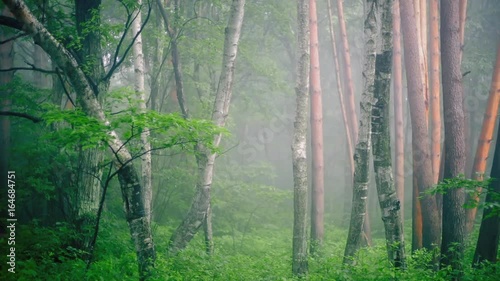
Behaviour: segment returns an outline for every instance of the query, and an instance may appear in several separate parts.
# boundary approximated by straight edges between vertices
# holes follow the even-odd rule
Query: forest
[[[143,0],[1,0],[0,9],[0,280],[444,280],[500,280],[499,247],[500,235],[500,147],[498,126],[500,99],[500,1],[494,0]]]

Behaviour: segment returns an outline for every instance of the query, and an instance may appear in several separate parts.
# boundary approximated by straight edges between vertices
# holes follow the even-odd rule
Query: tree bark
[[[405,177],[404,164],[405,160],[404,147],[404,126],[403,103],[403,93],[402,70],[401,38],[401,21],[399,9],[399,4],[400,0],[394,0],[393,11],[393,73],[394,101],[394,119],[395,143],[395,163],[394,168],[396,192],[400,203],[401,216],[404,225],[404,187]]]
[[[145,73],[143,48],[142,39],[142,35],[140,33],[142,22],[141,10],[142,0],[138,0],[138,7],[134,12],[136,15],[134,22],[132,24],[132,32],[134,36],[138,34],[133,44],[135,83],[134,89],[136,94],[139,99],[139,108],[142,112],[146,112],[147,108],[146,103],[147,99],[145,89]],[[146,214],[149,220],[151,220],[152,214],[152,172],[151,149],[151,145],[149,140],[150,134],[149,128],[144,127],[142,130],[140,138],[141,144],[141,176],[144,193],[144,206]]]
[[[151,270],[154,266],[155,254],[154,246],[149,221],[146,217],[144,211],[144,206],[142,198],[143,192],[139,177],[136,170],[131,162],[132,158],[127,148],[120,139],[115,131],[111,130],[107,132],[110,137],[107,143],[114,156],[113,161],[118,169],[118,176],[120,183],[125,207],[126,217],[137,255],[140,275],[142,280],[146,279],[150,275]],[[52,60],[68,77],[81,102],[83,110],[90,116],[94,117],[103,124],[107,125],[111,124],[106,118],[100,104],[97,99],[85,75],[74,58],[44,27],[33,15],[23,1],[15,0],[4,0],[4,2],[15,16],[23,25],[23,30],[32,36],[37,44],[45,50]]]
[[[297,58],[295,91],[296,95],[296,108],[292,149],[294,188],[294,210],[293,243],[292,272],[296,276],[302,276],[307,275],[308,269],[307,236],[307,204],[308,194],[307,165],[307,124],[309,89],[309,64],[310,60],[309,55],[309,0],[297,0],[297,20],[298,24],[297,33]]]
[[[371,115],[373,160],[378,197],[385,229],[385,234],[389,261],[397,268],[401,267],[405,267],[405,258],[403,228],[401,215],[400,202],[397,196],[392,173],[392,165],[390,133],[390,120],[389,116],[390,98],[390,94],[393,41],[392,31],[393,25],[392,8],[393,4],[392,0],[388,0],[377,3],[382,10],[381,21],[380,41],[381,48],[376,55],[375,70],[374,93],[375,102],[372,108]]]
[[[440,171],[441,149],[441,128],[442,124],[441,117],[441,96],[440,92],[441,88],[440,75],[440,59],[441,61],[440,44],[439,5],[439,0],[431,0],[430,5],[430,16],[431,20],[430,33],[431,63],[431,115],[432,135],[431,133],[432,143],[432,166],[434,178],[433,179],[434,184],[438,183]]]
[[[189,242],[198,231],[205,221],[210,203],[210,192],[213,176],[216,154],[206,148],[201,144],[197,144],[196,150],[199,173],[198,176],[195,197],[186,217],[181,224],[172,235],[168,248],[169,255],[175,255],[186,247]],[[245,0],[233,0],[225,37],[221,73],[215,99],[212,117],[212,121],[220,127],[224,127],[229,111],[229,107],[231,98],[235,64],[244,13]],[[219,134],[214,138],[213,145],[217,148],[222,136]]]
[[[462,61],[464,45],[465,33],[465,27],[467,11],[467,6],[468,0],[459,0],[459,24],[460,44],[460,54],[459,56],[460,62]]]
[[[483,261],[488,261],[492,263],[496,263],[500,238],[500,216],[493,214],[492,209],[490,208],[485,208],[483,212],[483,219],[480,226],[479,235],[473,261],[473,267],[480,267]],[[490,177],[494,179],[489,185],[489,190],[486,196],[485,204],[494,204],[495,200],[495,192],[497,197],[500,192],[500,141],[496,142],[492,168]],[[497,140],[500,139],[500,129],[497,133]],[[500,52],[497,52],[497,63],[500,56]],[[497,87],[497,91],[500,92],[500,87]],[[499,71],[497,67],[495,71]],[[500,80],[496,80],[498,84]]]
[[[484,180],[483,176],[486,171],[487,163],[490,153],[490,149],[497,120],[500,101],[500,43],[497,48],[497,55],[492,78],[490,91],[485,112],[484,114],[482,126],[476,150],[472,172],[472,178],[479,180]],[[467,233],[471,233],[473,228],[477,212],[477,207],[466,210],[467,220]],[[479,197],[472,197],[467,199],[467,201],[472,200],[479,202]],[[479,193],[482,188],[478,188]]]
[[[465,140],[463,98],[462,76],[460,68],[460,58],[459,9],[459,2],[452,0],[441,0],[441,39],[443,95],[444,124],[445,132],[445,147],[446,153],[445,157],[444,178],[453,178],[465,173]],[[465,202],[465,193],[462,187],[454,187],[443,194],[442,244],[441,251],[442,257],[441,264],[445,266],[451,265],[453,272],[453,279],[460,279],[462,273],[462,262],[466,232],[465,231],[465,210],[463,206]]]
[[[312,186],[311,221],[311,254],[314,254],[322,242],[324,235],[324,170],[323,147],[323,132],[322,99],[320,76],[320,72],[318,34],[318,28],[316,6],[316,0],[310,0],[310,20],[310,72],[311,112],[310,116],[311,130],[312,174]]]
[[[410,113],[412,125],[413,172],[415,177],[414,194],[418,191],[418,195],[433,186],[433,179],[432,166],[430,156],[430,147],[426,114],[426,106],[424,96],[424,87],[421,77],[421,66],[419,56],[419,51],[418,32],[416,26],[413,5],[408,1],[400,1],[400,7],[401,17],[405,19],[402,22],[405,62],[408,87],[408,94],[410,106]],[[422,209],[422,243],[424,247],[430,250],[440,245],[440,224],[439,213],[436,205],[435,196],[425,196],[420,200]],[[413,200],[419,200],[417,197]]]
[[[374,100],[373,95],[374,88],[375,70],[376,37],[378,28],[377,16],[378,12],[378,6],[375,0],[367,0],[365,4],[364,37],[364,50],[365,54],[363,70],[363,89],[362,100],[360,104],[361,114],[358,137],[354,156],[355,164],[353,194],[351,218],[344,258],[343,262],[346,264],[354,264],[353,256],[359,248],[362,235],[362,228],[364,221],[366,210],[369,180],[369,165],[371,145],[371,139],[370,135],[371,127],[371,111]]]
[[[101,197],[101,184],[102,172],[101,163],[105,157],[103,151],[99,148],[83,149],[80,145],[77,149],[79,153],[77,174],[76,223],[79,230],[82,233],[83,241],[79,241],[84,251],[91,252],[91,247],[93,236],[93,229],[96,224],[98,208]],[[101,0],[95,0],[89,1],[81,0],[75,0],[75,9],[76,29],[82,43],[81,48],[77,49],[75,52],[81,65],[86,65],[84,73],[92,86],[92,90],[99,101],[103,101],[105,92],[108,90],[108,84],[99,82],[104,75],[104,69],[101,58],[102,54],[101,47],[101,35],[97,27],[100,23],[100,12],[95,12],[100,10]],[[97,26],[90,27],[86,25],[91,22]],[[79,106],[81,102],[77,100]]]

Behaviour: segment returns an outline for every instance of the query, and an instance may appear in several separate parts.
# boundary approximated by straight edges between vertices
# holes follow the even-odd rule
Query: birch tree
[[[307,274],[308,270],[307,236],[307,202],[308,196],[307,192],[308,188],[307,171],[307,123],[309,92],[309,65],[310,61],[309,54],[309,9],[308,0],[297,0],[297,20],[298,24],[297,33],[297,58],[295,91],[296,95],[296,108],[292,149],[294,188],[294,213],[293,236],[293,246],[292,269],[293,274],[297,276],[302,276]]]
[[[196,187],[196,193],[190,208],[184,220],[172,235],[168,248],[169,255],[176,255],[179,251],[183,250],[198,231],[205,221],[210,205],[210,193],[214,170],[215,161],[217,154],[209,149],[198,143],[196,148],[198,167],[198,175]],[[231,9],[225,36],[221,73],[215,99],[212,115],[212,119],[213,123],[220,127],[224,127],[226,121],[229,113],[229,108],[231,99],[235,65],[244,13],[245,0],[232,0]],[[213,146],[218,147],[220,143],[222,135],[219,134],[214,137]]]
[[[394,185],[391,162],[390,117],[389,119],[390,94],[393,38],[392,35],[392,26],[393,22],[392,11],[392,0],[378,1],[379,8],[381,10],[381,28],[379,37],[381,48],[376,52],[374,87],[374,97],[375,101],[371,110],[371,130],[372,140],[373,160],[378,197],[385,229],[385,234],[389,261],[397,268],[405,266],[405,257],[403,229],[401,214],[401,206]]]
[[[377,15],[379,14],[377,1],[371,0],[367,0],[365,4],[364,37],[364,50],[363,81],[363,88],[362,99],[360,105],[361,116],[359,122],[359,129],[354,158],[355,164],[351,218],[346,246],[344,256],[344,263],[353,264],[353,257],[360,246],[363,225],[366,212],[367,197],[369,180],[369,162],[371,150],[371,138],[370,134],[371,128],[371,111],[374,100],[373,96],[375,75],[375,65],[376,39],[378,27]]]
[[[145,73],[143,48],[141,31],[142,19],[141,10],[142,0],[138,0],[137,3],[138,8],[134,11],[135,19],[132,24],[132,32],[136,38],[133,44],[134,65],[135,81],[134,89],[139,101],[139,108],[141,112],[145,112],[147,108],[146,103],[147,100],[145,90]],[[149,141],[150,134],[149,129],[146,127],[142,129],[140,138],[141,144],[141,176],[144,193],[144,206],[146,214],[149,220],[151,220],[152,198],[151,157],[151,145]]]
[[[107,133],[109,137],[106,141],[113,155],[113,161],[116,167],[121,188],[125,209],[126,217],[137,256],[140,279],[145,280],[151,273],[156,255],[153,242],[149,220],[145,214],[143,198],[144,193],[140,179],[136,169],[132,163],[132,157],[127,147],[119,137],[116,132],[110,129]],[[22,25],[22,29],[33,38],[35,42],[50,56],[52,60],[67,76],[81,102],[82,108],[85,113],[94,118],[107,127],[110,123],[106,118],[101,106],[94,93],[85,75],[74,57],[62,44],[58,42],[46,28],[37,20],[23,1],[15,0],[4,0],[3,2],[8,6],[14,16]]]

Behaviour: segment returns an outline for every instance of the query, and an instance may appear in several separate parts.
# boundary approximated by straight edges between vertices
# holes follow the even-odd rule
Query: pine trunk
[[[307,275],[308,269],[307,236],[307,207],[308,191],[307,168],[307,124],[309,89],[309,64],[310,60],[309,55],[309,9],[308,0],[297,0],[297,20],[298,24],[297,33],[297,38],[298,42],[297,49],[297,61],[295,90],[296,94],[296,109],[294,127],[294,134],[292,146],[293,171],[294,183],[294,211],[293,244],[292,271],[294,275],[299,277]]]
[[[443,110],[446,117],[444,121],[445,135],[445,147],[446,153],[445,158],[444,177],[449,179],[464,174],[466,158],[465,151],[465,140],[463,98],[462,76],[460,68],[460,58],[459,9],[458,2],[453,0],[441,0],[441,59],[443,70],[442,74],[443,88]],[[466,234],[465,229],[465,210],[463,206],[465,202],[465,194],[463,188],[455,187],[443,194],[442,244],[441,251],[442,257],[441,264],[445,266],[451,265],[453,272],[453,279],[459,279],[462,274],[462,261]]]
[[[473,261],[473,267],[480,267],[482,262],[487,261],[493,264],[497,262],[497,257],[500,238],[500,217],[498,214],[494,214],[492,208],[485,208],[483,212],[483,219],[480,226],[479,235]],[[500,141],[496,142],[492,168],[490,177],[496,179],[489,183],[489,190],[486,196],[485,204],[496,204],[495,200],[498,200],[498,194],[500,194]],[[497,140],[500,139],[500,129],[497,133]],[[496,90],[500,92],[500,86]],[[497,59],[500,55],[497,52]]]
[[[441,149],[441,128],[442,124],[441,117],[441,99],[440,64],[441,60],[440,47],[440,36],[439,13],[439,0],[431,0],[430,5],[430,12],[431,24],[430,28],[431,68],[431,113],[431,122],[432,132],[431,136],[432,140],[432,166],[434,178],[433,179],[434,184],[438,183],[440,171]]]
[[[418,32],[413,9],[413,4],[408,1],[401,1],[400,6],[401,18],[405,18],[402,22],[405,62],[408,87],[408,93],[412,126],[413,171],[414,175],[414,196],[420,194],[433,186],[433,175],[430,154],[430,145],[429,141],[426,103],[424,93],[423,79],[421,79],[421,66],[419,56],[420,50],[418,38]],[[422,199],[414,198],[414,205],[418,199],[421,203],[422,215],[422,246],[430,250],[435,248],[440,245],[440,221],[439,214],[434,196],[424,196]]]
[[[354,264],[354,255],[359,248],[362,236],[362,228],[365,220],[369,180],[369,165],[371,146],[371,139],[370,135],[371,127],[371,109],[374,101],[373,97],[375,73],[375,62],[376,40],[378,25],[377,19],[378,11],[378,6],[375,0],[367,0],[365,4],[364,37],[364,50],[365,54],[363,70],[363,81],[364,85],[363,89],[362,100],[360,104],[361,113],[360,124],[354,158],[355,164],[352,207],[350,224],[343,262],[346,264]]]
[[[490,153],[490,149],[497,120],[500,101],[500,43],[497,50],[496,62],[494,68],[490,91],[487,103],[487,107],[485,111],[481,131],[476,150],[472,172],[472,177],[477,180],[483,180],[483,176],[486,171],[487,163]],[[466,209],[467,219],[467,233],[471,232],[474,225],[477,212],[477,208]],[[466,201],[473,200],[479,202],[479,197],[471,197]],[[481,190],[479,187],[478,189],[479,193]]]
[[[310,0],[310,20],[310,87],[311,101],[310,105],[311,109],[310,120],[311,125],[312,179],[311,226],[311,254],[314,254],[322,242],[324,234],[324,169],[323,146],[323,128],[322,105],[322,98],[320,76],[318,33],[318,28],[316,6],[316,0]]]

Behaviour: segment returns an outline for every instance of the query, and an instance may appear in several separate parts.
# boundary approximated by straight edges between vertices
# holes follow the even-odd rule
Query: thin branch
[[[64,91],[66,96],[73,106],[73,107],[77,107],[76,106],[67,89],[65,85],[64,79],[59,71],[56,71],[56,73]]]
[[[32,71],[36,71],[49,74],[56,74],[56,71],[43,69],[34,67],[12,67],[14,68],[4,69],[0,69],[0,72],[5,72],[23,70]]]
[[[29,34],[23,33],[21,33],[5,40],[1,41],[0,40],[0,45],[17,39],[28,35]]]
[[[24,113],[15,112],[9,111],[0,111],[0,116],[12,116],[24,118],[31,120],[34,123],[38,123],[43,121],[43,119],[39,117],[34,116]]]
[[[142,32],[150,17],[152,8],[152,7],[148,0],[148,11],[145,19],[140,29],[136,35],[135,35],[130,43],[127,47],[124,52],[121,60],[118,60],[118,56],[127,33],[131,26],[131,23],[137,18],[137,14],[132,20],[130,20],[132,15],[128,13],[127,20],[125,26],[125,30],[122,37],[121,37],[115,52],[113,60],[113,64],[108,72],[101,80],[104,81],[108,81],[111,77],[116,69],[124,62],[127,55],[137,38]]]

